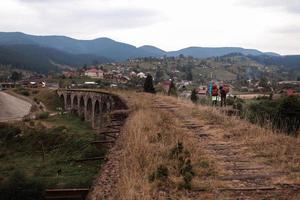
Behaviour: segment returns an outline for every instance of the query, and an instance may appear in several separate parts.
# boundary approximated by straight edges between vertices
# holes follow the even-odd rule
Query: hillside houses
[[[67,78],[71,78],[79,76],[81,74],[77,71],[73,70],[69,70],[67,71],[63,71],[63,75]]]
[[[100,69],[94,68],[90,68],[92,69],[88,69],[84,71],[84,75],[89,77],[94,78],[103,79],[104,75],[104,71]]]

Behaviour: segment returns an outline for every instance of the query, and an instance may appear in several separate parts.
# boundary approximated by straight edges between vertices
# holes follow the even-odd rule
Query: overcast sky
[[[190,46],[216,47],[223,46],[235,46],[258,49],[264,51],[271,51],[283,54],[300,54],[300,0],[1,0],[0,13],[0,30],[5,32],[16,31],[39,35],[64,35],[80,39],[92,39],[100,37],[107,37],[137,46],[146,45],[153,45],[166,50],[176,50]]]

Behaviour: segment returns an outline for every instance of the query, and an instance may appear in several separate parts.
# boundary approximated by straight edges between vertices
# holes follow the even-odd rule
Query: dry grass
[[[195,173],[192,183],[192,188],[210,189],[210,184],[204,182],[203,177],[215,175],[216,173],[213,163],[202,151],[195,136],[187,131],[180,128],[179,123],[168,113],[151,108],[151,104],[152,99],[151,95],[145,94],[135,94],[133,102],[135,102],[134,111],[125,125],[123,134],[120,139],[123,152],[120,163],[121,172],[119,181],[117,185],[117,190],[116,199],[165,199],[168,197],[172,199],[189,199],[184,189],[181,189],[180,186],[183,182],[183,177],[180,173],[178,167],[179,161],[175,159],[170,159],[171,150],[181,141],[185,149],[190,153],[186,159],[190,159]],[[159,166],[165,166],[168,170],[169,174],[167,179],[150,181],[149,177],[157,170]],[[128,94],[127,92],[121,94],[125,99]]]
[[[154,96],[148,94],[124,91],[113,91],[129,102],[132,111],[130,116],[125,125],[119,140],[120,149],[122,149],[119,162],[121,171],[119,175],[113,199],[139,200],[156,199],[214,199],[211,195],[211,191],[219,187],[224,187],[225,183],[216,181],[217,177],[222,174],[222,167],[216,165],[213,159],[206,155],[199,142],[197,137],[191,132],[185,129],[181,128],[181,123],[170,113],[158,109],[152,108],[153,104]],[[299,181],[299,176],[296,171],[299,171],[300,146],[300,142],[299,138],[290,137],[283,134],[275,134],[271,131],[254,125],[234,117],[228,117],[217,109],[209,107],[200,106],[196,106],[188,101],[184,101],[176,98],[156,95],[164,101],[181,105],[180,111],[191,116],[205,126],[205,131],[214,132],[220,140],[231,141],[236,144],[240,144],[248,147],[252,153],[260,156],[265,162],[290,174],[286,181],[295,182]],[[182,142],[185,149],[189,152],[189,156],[185,159],[190,159],[195,175],[192,180],[192,190],[186,190],[181,188],[183,181],[183,177],[180,173],[178,166],[178,160],[169,158],[172,150],[179,142]],[[168,174],[167,178],[150,181],[150,177],[160,166],[167,168]],[[194,193],[194,189],[206,190],[208,192]]]
[[[191,104],[191,102],[170,97],[160,97],[165,100],[173,103],[180,102],[183,107],[185,108],[183,112],[186,112],[192,115],[203,123],[212,127],[211,131],[219,130],[223,133],[223,137],[231,141],[240,143],[251,148],[252,151],[261,159],[265,162],[272,165],[275,168],[290,174],[289,181],[300,183],[300,137],[296,137],[288,136],[283,133],[278,132],[274,132],[270,129],[261,127],[250,123],[237,117],[228,117],[218,109],[211,107]]]

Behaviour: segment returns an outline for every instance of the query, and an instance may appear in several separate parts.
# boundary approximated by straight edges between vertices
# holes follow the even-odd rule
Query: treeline
[[[289,69],[300,69],[300,55],[282,56],[269,56],[265,55],[257,56],[253,56],[249,55],[248,57],[262,64],[266,65],[270,65],[283,66]]]

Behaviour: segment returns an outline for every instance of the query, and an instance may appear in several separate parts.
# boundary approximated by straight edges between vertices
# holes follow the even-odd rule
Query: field
[[[9,125],[1,124],[1,129],[0,140],[3,145],[1,145],[0,168],[1,173],[0,182],[6,178],[16,170],[24,172],[28,176],[39,180],[49,188],[88,187],[101,166],[101,161],[94,161],[86,163],[76,163],[71,160],[92,156],[101,156],[105,154],[105,149],[97,149],[89,144],[90,141],[94,140],[97,136],[87,123],[81,121],[76,117],[66,114],[64,115],[58,115],[42,120],[18,123],[18,125]]]

